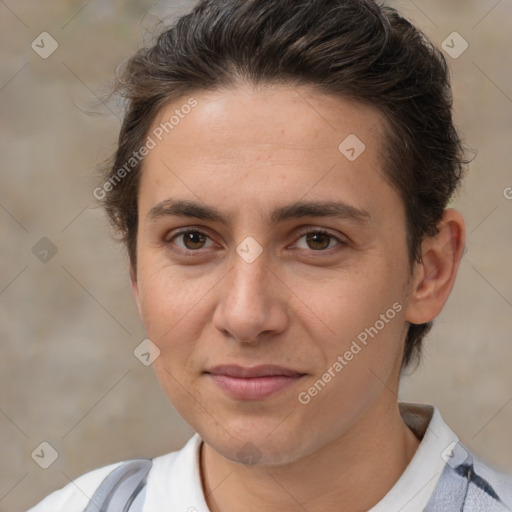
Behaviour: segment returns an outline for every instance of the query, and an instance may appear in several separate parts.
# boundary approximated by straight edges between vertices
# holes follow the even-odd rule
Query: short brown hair
[[[137,203],[140,162],[126,171],[126,163],[143,144],[158,110],[174,99],[200,91],[234,87],[243,81],[256,85],[277,84],[312,86],[315,91],[361,102],[377,108],[386,120],[383,169],[386,177],[398,192],[405,206],[409,262],[421,261],[421,244],[424,238],[436,234],[439,221],[464,172],[463,148],[452,119],[452,98],[447,65],[442,53],[431,44],[422,32],[390,7],[377,5],[373,0],[202,0],[188,13],[179,18],[159,35],[154,45],[140,50],[130,58],[118,79],[115,91],[127,100],[127,108],[120,132],[117,149],[104,175],[110,185],[100,197],[112,223],[126,245],[131,263],[136,268],[136,246],[138,214]],[[414,357],[420,355],[421,342],[433,323],[409,324],[402,364],[404,369]]]

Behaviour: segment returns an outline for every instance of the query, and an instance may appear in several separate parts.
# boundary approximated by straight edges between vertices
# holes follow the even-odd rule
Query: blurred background
[[[132,457],[151,457],[181,448],[193,433],[168,403],[153,374],[132,353],[145,337],[131,293],[124,249],[113,240],[104,216],[91,193],[100,181],[98,167],[114,151],[121,115],[114,102],[104,102],[117,67],[161,28],[194,5],[190,1],[52,0],[0,0],[0,231],[0,337],[0,512],[22,511],[90,469]],[[449,425],[476,454],[499,469],[512,472],[512,375],[510,371],[512,352],[512,176],[510,163],[512,134],[512,0],[403,0],[386,2],[416,23],[445,54],[452,70],[456,121],[466,142],[479,152],[453,205],[462,211],[467,223],[467,250],[460,268],[458,280],[447,305],[425,343],[424,359],[416,371],[402,380],[400,400],[436,404]]]

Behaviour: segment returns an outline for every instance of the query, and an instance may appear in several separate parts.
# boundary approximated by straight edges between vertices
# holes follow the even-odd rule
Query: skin
[[[193,94],[198,104],[145,158],[139,193],[137,268],[131,268],[133,291],[149,338],[160,348],[160,355],[152,365],[169,400],[204,441],[201,451],[201,476],[207,503],[212,512],[280,510],[317,512],[338,509],[341,502],[344,512],[368,510],[384,497],[408,465],[420,442],[398,414],[397,393],[407,322],[421,323],[431,320],[441,311],[453,286],[464,244],[464,223],[458,211],[446,210],[437,235],[423,242],[423,261],[409,268],[404,209],[397,192],[384,180],[381,163],[384,123],[379,112],[355,102],[321,95],[302,88],[239,85],[235,89]],[[260,400],[238,400],[225,395],[204,371],[218,364],[258,365],[266,363],[278,364],[307,374],[277,394]],[[298,401],[298,394],[309,389],[361,333],[397,302],[403,307],[306,406]],[[301,201],[342,201],[369,214],[364,219],[321,217],[292,218],[274,225],[269,217],[272,209]],[[189,200],[216,208],[228,219],[228,223],[173,215],[147,216],[151,209],[168,198]],[[355,161],[349,161],[337,148],[349,134],[355,134],[367,147]],[[250,235],[264,251],[250,264],[235,250]],[[153,128],[169,118],[189,98],[181,98],[164,107],[154,121]],[[176,233],[179,227],[203,232],[191,242]],[[251,463],[243,463],[238,452],[243,448],[254,456]],[[307,233],[326,229],[331,236],[308,239]]]

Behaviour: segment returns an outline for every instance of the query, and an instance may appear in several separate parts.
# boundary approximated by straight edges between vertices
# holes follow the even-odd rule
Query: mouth
[[[236,365],[221,365],[213,368],[205,372],[205,373],[222,391],[232,398],[242,400],[261,400],[282,391],[298,381],[307,374],[294,370],[274,365],[263,365],[252,367],[244,367]]]

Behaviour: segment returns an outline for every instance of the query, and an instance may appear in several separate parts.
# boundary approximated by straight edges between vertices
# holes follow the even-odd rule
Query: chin
[[[236,429],[226,424],[218,428],[197,429],[198,433],[214,450],[227,459],[250,467],[255,466],[272,466],[294,462],[306,454],[308,444],[303,436],[297,435],[297,428],[282,428],[283,426],[276,428],[276,422],[265,422],[265,425],[254,426],[254,420],[251,420],[251,426],[245,425],[238,425]]]

